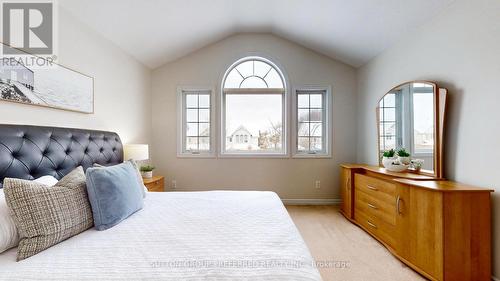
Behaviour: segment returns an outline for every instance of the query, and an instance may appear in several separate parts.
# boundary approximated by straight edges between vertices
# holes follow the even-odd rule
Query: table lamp
[[[149,158],[149,146],[146,144],[127,144],[125,145],[124,146],[124,160],[127,160],[132,159],[136,161],[141,161],[150,159]]]

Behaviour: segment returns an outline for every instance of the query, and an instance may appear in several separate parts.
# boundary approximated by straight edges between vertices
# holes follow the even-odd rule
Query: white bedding
[[[16,247],[0,255],[0,280],[197,280],[321,280],[309,251],[277,195],[271,192],[261,192],[213,191],[202,192],[149,193],[144,208],[120,224],[108,230],[100,232],[92,229],[65,241],[39,254],[20,262],[16,262]]]

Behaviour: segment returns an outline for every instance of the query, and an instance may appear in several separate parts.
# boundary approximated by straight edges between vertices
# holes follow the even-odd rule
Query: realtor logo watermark
[[[56,39],[57,31],[56,27],[57,19],[57,4],[54,0],[48,1],[39,1],[35,0],[31,1],[13,1],[1,0],[2,29],[2,59],[8,58],[10,60],[14,59],[20,63],[27,66],[39,67],[48,66],[43,64],[53,63],[56,58]],[[46,60],[45,63],[40,57]]]

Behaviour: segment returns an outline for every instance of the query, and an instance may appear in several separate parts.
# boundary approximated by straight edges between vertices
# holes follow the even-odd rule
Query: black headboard
[[[59,179],[66,175],[79,165],[86,169],[94,164],[109,165],[117,164],[123,162],[123,149],[121,141],[118,135],[112,132],[64,128],[47,127],[16,125],[0,125],[0,189],[5,177],[26,179],[31,180],[46,175],[51,175]]]

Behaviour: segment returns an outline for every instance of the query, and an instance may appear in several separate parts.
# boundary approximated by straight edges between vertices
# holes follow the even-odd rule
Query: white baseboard
[[[342,200],[340,199],[282,199],[283,204],[288,205],[337,205],[341,204]]]
[[[492,281],[500,281],[500,279],[494,276],[491,276]]]

